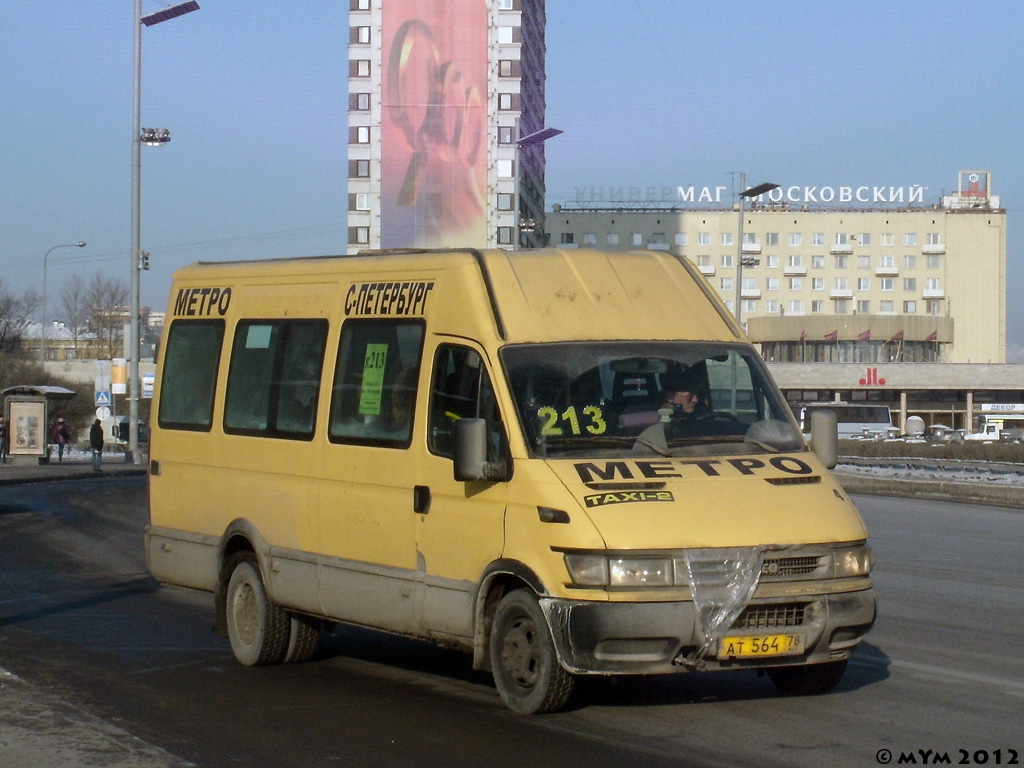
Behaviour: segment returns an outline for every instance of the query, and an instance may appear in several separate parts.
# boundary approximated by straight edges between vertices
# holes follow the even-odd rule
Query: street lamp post
[[[514,210],[515,216],[513,238],[513,249],[520,248],[521,225],[522,213],[521,206],[522,148],[541,144],[547,140],[563,133],[562,130],[548,127],[519,138],[514,142],[516,146],[514,176],[515,181]]]
[[[46,355],[46,351],[45,347],[46,343],[47,307],[47,264],[49,255],[54,249],[69,247],[86,247],[86,241],[74,243],[57,245],[50,248],[44,256],[43,267],[41,326],[41,338],[40,363],[45,365]]]
[[[141,235],[141,144],[146,140],[141,125],[142,26],[151,26],[199,9],[198,3],[193,0],[142,17],[142,0],[135,0],[134,9],[133,129],[132,136],[132,196],[130,269],[131,285],[129,335],[126,352],[129,366],[129,443],[126,461],[139,464],[138,441],[138,423],[140,392],[139,358],[140,352],[140,270],[142,266]],[[163,138],[155,143],[165,143],[169,138],[169,132],[158,133]]]
[[[745,203],[746,198],[755,198],[779,187],[776,183],[763,183],[751,188],[746,189],[745,173],[741,173],[740,177],[739,208],[739,216],[736,277],[734,315],[738,324],[742,329],[742,269],[744,265],[743,248],[743,238]]]

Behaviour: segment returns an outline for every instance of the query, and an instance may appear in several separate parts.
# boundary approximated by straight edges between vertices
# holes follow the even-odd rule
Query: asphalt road
[[[872,533],[881,616],[836,692],[815,698],[781,698],[767,680],[749,672],[585,681],[565,713],[540,717],[518,717],[503,708],[488,677],[472,671],[467,657],[428,645],[347,627],[334,630],[311,663],[253,669],[236,664],[226,641],[214,634],[211,596],[158,586],[146,575],[141,543],[145,517],[145,478],[105,478],[0,487],[0,669],[0,765],[9,768],[40,765],[153,767],[290,766],[617,766],[871,766],[912,753],[920,765],[945,752],[953,764],[1012,764],[1024,760],[1024,637],[1020,623],[1024,598],[1024,511],[880,497],[855,497]]]

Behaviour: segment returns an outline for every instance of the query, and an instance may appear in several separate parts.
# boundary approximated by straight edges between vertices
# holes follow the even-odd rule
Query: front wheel
[[[574,677],[559,664],[546,619],[536,599],[524,590],[515,590],[504,596],[497,608],[491,629],[490,652],[494,681],[504,703],[509,709],[522,714],[553,712],[564,707],[573,691]]]
[[[819,695],[831,691],[841,680],[847,667],[847,660],[817,664],[768,668],[766,671],[769,678],[782,692],[788,695],[800,696]]]
[[[228,634],[233,652],[239,662],[247,666],[253,666],[278,663],[283,660],[288,648],[290,629],[290,619],[285,611],[271,603],[268,597],[257,565],[254,560],[246,559],[238,563],[231,574],[226,596],[226,607]]]

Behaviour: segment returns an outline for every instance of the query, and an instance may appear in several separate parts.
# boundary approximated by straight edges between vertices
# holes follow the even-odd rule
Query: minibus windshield
[[[805,451],[805,443],[791,414],[757,354],[749,346],[723,343],[633,341],[625,342],[580,342],[508,345],[500,354],[531,456],[576,458],[642,455],[655,456],[717,455]]]

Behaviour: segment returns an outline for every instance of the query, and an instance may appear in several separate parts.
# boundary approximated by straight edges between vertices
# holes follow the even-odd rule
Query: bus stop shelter
[[[3,411],[8,428],[9,458],[14,463],[45,463],[49,460],[47,452],[50,402],[69,399],[75,395],[75,391],[63,387],[51,386],[17,385],[3,389]]]

